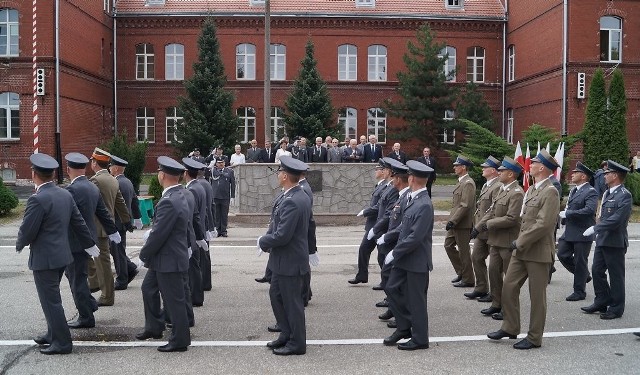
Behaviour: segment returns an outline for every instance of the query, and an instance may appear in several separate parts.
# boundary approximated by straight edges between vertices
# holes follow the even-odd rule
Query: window
[[[447,123],[455,118],[455,112],[452,110],[447,110],[444,115],[443,120],[445,120],[445,124],[438,130],[438,139],[440,143],[449,144],[455,144],[455,130],[447,128],[448,124]]]
[[[386,143],[386,114],[383,109],[379,108],[369,108],[367,111],[367,135],[375,135],[379,143]]]
[[[272,44],[270,47],[270,78],[273,80],[285,80],[286,56],[286,46],[279,44]]]
[[[507,109],[507,133],[506,137],[507,141],[511,144],[513,144],[514,121],[514,119],[513,110],[514,109],[511,108]]]
[[[356,138],[357,122],[357,110],[354,108],[348,107],[344,107],[339,109],[338,114],[338,128],[340,132],[342,139],[348,138],[352,139]]]
[[[8,92],[0,93],[0,139],[19,139],[20,135],[19,106],[20,102],[18,93]]]
[[[109,11],[110,13],[110,1],[108,0],[103,0],[103,11],[108,13]]]
[[[353,45],[345,44],[347,45],[340,45],[338,48],[338,80],[345,81],[353,81],[357,80],[357,47]]]
[[[253,44],[240,44],[236,46],[236,79],[243,80],[255,80],[256,48]]]
[[[0,9],[0,56],[18,56],[19,52],[19,42],[18,15],[18,11],[14,9],[5,9]]]
[[[462,8],[463,6],[463,0],[445,0],[446,6],[446,8]]]
[[[484,48],[480,47],[471,47],[467,49],[467,82],[484,82],[484,61],[485,53]]]
[[[387,47],[380,45],[372,45],[368,47],[368,81],[387,81]]]
[[[154,79],[154,52],[152,44],[140,44],[136,46],[136,79],[140,80],[147,79]]]
[[[255,138],[255,130],[256,118],[255,109],[252,107],[239,107],[236,112],[237,116],[241,119],[242,123],[239,128],[241,136],[240,142],[246,143]]]
[[[170,44],[165,47],[165,80],[184,80],[184,46],[181,44]]]
[[[175,141],[178,142],[176,131],[177,127],[183,124],[184,119],[177,107],[170,107],[166,109],[166,136],[165,143],[171,143]]]
[[[155,143],[155,113],[154,109],[145,107],[141,107],[136,109],[136,117],[137,141],[142,142],[147,141],[151,143]]]
[[[265,0],[249,0],[250,5],[254,6],[259,5],[265,6]]]
[[[375,0],[356,0],[355,2],[357,7],[363,6],[364,7],[374,7],[375,5]]]
[[[276,141],[280,139],[285,135],[284,109],[280,107],[271,107],[271,114],[270,118],[271,128],[271,140]]]
[[[622,25],[621,19],[609,16],[600,17],[600,61],[609,62],[621,62],[621,47]]]
[[[447,55],[447,59],[443,67],[446,80],[451,82],[455,81],[456,59],[456,47],[447,46],[441,50],[438,57],[442,59]]]
[[[515,79],[515,45],[510,45],[508,51],[508,78],[509,82],[514,81]]]

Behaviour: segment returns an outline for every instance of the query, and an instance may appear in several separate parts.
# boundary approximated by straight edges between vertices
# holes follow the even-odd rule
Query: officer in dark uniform
[[[70,193],[56,186],[53,181],[55,171],[59,165],[57,161],[48,155],[40,153],[31,155],[32,175],[36,191],[27,201],[23,221],[19,229],[16,244],[16,250],[19,254],[26,246],[30,246],[29,269],[33,271],[35,285],[48,328],[46,335],[34,338],[35,343],[50,346],[39,350],[44,354],[69,354],[72,350],[72,342],[63,307],[60,292],[60,281],[66,267],[73,262],[69,241],[69,231],[74,231],[81,246],[92,256],[97,256],[99,251]]]
[[[144,331],[136,335],[137,339],[161,338],[165,327],[164,317],[160,305],[160,293],[165,307],[169,312],[172,323],[172,332],[167,344],[157,348],[160,352],[186,351],[191,342],[186,307],[186,301],[183,276],[188,270],[189,264],[188,243],[190,214],[187,200],[184,193],[185,191],[179,183],[180,175],[186,170],[180,163],[166,156],[159,156],[158,161],[159,166],[158,179],[164,191],[156,206],[152,228],[145,243],[140,251],[140,258],[148,269],[141,288],[144,303],[145,323]]]
[[[311,187],[306,179],[306,171],[301,174],[299,182],[300,186],[309,198],[312,209],[310,217],[308,233],[307,232],[308,242],[308,246],[310,265],[314,267],[319,266],[319,256],[317,253],[316,224],[313,215],[313,193]],[[307,306],[312,296],[311,285],[310,287],[311,279],[311,271],[305,275],[303,287],[303,294],[304,306]]]
[[[267,347],[272,348],[275,355],[300,355],[306,353],[306,334],[304,308],[302,293],[304,275],[310,272],[308,246],[308,236],[295,234],[308,233],[308,227],[311,214],[311,202],[298,183],[301,173],[307,170],[307,164],[288,156],[282,156],[281,161],[281,167],[277,175],[278,181],[284,192],[280,198],[275,204],[272,213],[270,230],[265,235],[258,238],[259,255],[264,251],[270,253],[268,267],[272,272],[270,289],[269,294],[274,315],[281,331],[277,339],[268,343]]]
[[[227,237],[228,213],[231,199],[235,198],[235,190],[236,184],[234,175],[234,171],[230,168],[225,167],[225,160],[217,156],[215,166],[212,171],[211,181],[214,193],[215,214],[214,215],[218,236]]]
[[[573,293],[566,298],[567,301],[577,301],[586,299],[585,287],[590,278],[588,267],[588,258],[593,240],[596,239],[594,235],[586,237],[582,235],[584,231],[595,224],[595,215],[598,199],[596,191],[589,183],[593,175],[593,171],[578,161],[571,178],[576,186],[570,190],[566,208],[559,214],[562,224],[566,225],[564,232],[558,241],[558,248],[557,255],[558,259],[565,268],[574,275]]]
[[[203,187],[205,192],[206,212],[206,216],[205,229],[206,227],[205,237],[208,245],[214,238],[217,234],[215,226],[213,199],[214,194],[212,186],[206,179],[204,175],[208,168],[205,167],[198,172],[198,177],[196,181]],[[200,251],[200,267],[202,274],[202,284],[204,291],[210,291],[212,288],[211,273],[211,258],[210,249],[208,246],[204,249],[199,247]]]
[[[614,161],[608,159],[605,171],[605,181],[608,187],[603,196],[596,225],[589,228],[583,233],[585,237],[596,234],[596,244],[592,267],[593,284],[595,296],[593,304],[581,309],[587,313],[601,312],[600,318],[606,320],[619,318],[623,315],[625,306],[625,254],[629,245],[627,227],[632,207],[632,196],[623,184],[629,169]],[[610,285],[607,281],[607,270],[609,274]]]

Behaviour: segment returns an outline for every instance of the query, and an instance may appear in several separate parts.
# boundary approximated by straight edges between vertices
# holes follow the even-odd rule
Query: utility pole
[[[271,84],[270,73],[270,22],[270,0],[265,0],[265,31],[264,54],[264,106],[263,117],[265,141],[271,138],[270,130],[271,126],[270,121],[271,103],[270,82]],[[271,139],[272,142],[277,140]]]

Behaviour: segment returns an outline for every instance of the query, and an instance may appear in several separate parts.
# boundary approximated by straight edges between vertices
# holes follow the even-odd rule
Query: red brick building
[[[590,79],[596,67],[623,69],[629,101],[628,126],[632,146],[640,145],[637,128],[639,108],[640,26],[626,21],[639,13],[633,0],[583,0],[579,2],[482,0],[271,0],[271,126],[281,126],[284,102],[304,55],[304,45],[310,38],[315,44],[319,72],[327,82],[334,107],[340,109],[336,119],[346,135],[376,134],[387,152],[395,141],[393,128],[401,121],[387,116],[380,108],[384,100],[395,95],[398,71],[403,71],[407,40],[414,40],[418,26],[427,21],[439,40],[446,43],[450,57],[447,69],[458,67],[451,85],[463,85],[469,80],[476,81],[495,114],[500,134],[509,140],[518,141],[521,131],[534,122],[571,134],[582,128],[586,99],[577,98],[578,73],[584,73],[587,93]],[[229,85],[236,97],[235,108],[244,123],[242,142],[257,138],[260,144],[264,139],[263,103],[264,61],[264,0],[136,0],[98,1],[60,0],[58,9],[55,2],[40,0],[22,1],[0,0],[0,109],[13,115],[0,118],[0,161],[4,178],[30,178],[27,156],[34,151],[34,101],[37,105],[38,150],[55,155],[58,143],[62,155],[75,150],[86,154],[117,132],[127,131],[131,138],[151,141],[148,164],[151,169],[156,155],[172,153],[173,125],[181,119],[176,109],[177,97],[184,94],[183,80],[190,77],[197,54],[197,41],[204,16],[216,18],[221,52]],[[35,95],[36,69],[44,69],[45,95]],[[420,152],[421,145],[404,143],[403,150],[413,156]],[[441,133],[438,142],[454,142],[454,133]],[[55,36],[56,14],[59,14],[59,40]],[[32,41],[36,43],[34,67]]]

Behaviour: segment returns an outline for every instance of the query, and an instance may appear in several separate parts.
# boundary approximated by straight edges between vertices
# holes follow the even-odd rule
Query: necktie
[[[267,150],[268,155],[268,159],[270,159],[270,149]]]

